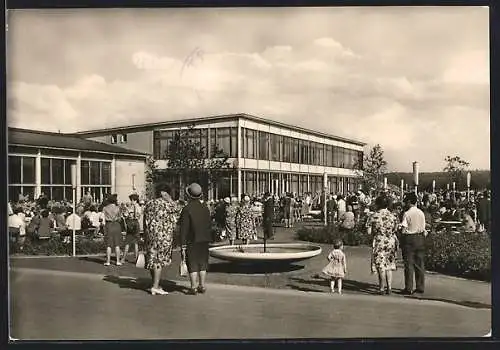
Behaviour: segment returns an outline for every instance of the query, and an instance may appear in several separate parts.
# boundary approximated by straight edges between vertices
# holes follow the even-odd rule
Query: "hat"
[[[246,195],[245,197],[244,195],[243,201],[246,202],[250,202],[250,197]]]
[[[137,193],[133,193],[129,195],[129,198],[132,202],[132,200],[138,201],[139,199],[139,197]]]
[[[225,203],[229,204],[231,201],[229,197],[225,197],[224,200]]]
[[[191,198],[196,199],[200,198],[202,194],[202,189],[200,185],[196,183],[192,183],[186,188],[186,192]]]

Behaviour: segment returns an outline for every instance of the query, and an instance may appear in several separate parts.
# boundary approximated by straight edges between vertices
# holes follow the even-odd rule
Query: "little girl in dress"
[[[334,249],[330,252],[328,256],[329,264],[323,268],[322,272],[331,278],[330,287],[332,293],[336,292],[335,291],[335,282],[336,282],[339,295],[343,294],[342,293],[342,281],[345,276],[347,272],[346,259],[345,255],[343,251],[343,242],[340,240],[336,240],[333,245]]]

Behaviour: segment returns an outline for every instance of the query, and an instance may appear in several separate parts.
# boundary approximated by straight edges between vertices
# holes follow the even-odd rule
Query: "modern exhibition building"
[[[229,157],[231,170],[225,170],[221,177],[206,195],[210,198],[222,198],[228,196],[236,196],[240,199],[241,194],[258,195],[267,191],[277,194],[288,192],[302,194],[306,192],[319,193],[326,187],[329,192],[345,192],[357,189],[363,157],[363,148],[365,143],[298,127],[245,114],[231,114],[211,117],[153,123],[80,132],[70,135],[126,149],[132,153],[151,154],[157,162],[158,168],[163,169],[170,182],[177,183],[173,174],[169,175],[166,157],[170,143],[176,132],[183,128],[194,128],[191,136],[205,148],[206,157],[213,156],[213,150],[220,147]],[[179,196],[177,187],[173,197]],[[206,189],[207,183],[202,183]]]
[[[83,194],[89,192],[95,200],[102,200],[106,193],[117,193],[120,200],[126,200],[131,191],[144,192],[145,180],[145,167],[147,154],[113,145],[101,143],[74,136],[64,134],[14,128],[8,128],[8,195],[10,201],[17,201],[21,196],[36,200],[43,192],[48,198],[58,201],[64,200],[72,202],[73,196],[73,186],[75,190],[76,200],[79,201]],[[71,169],[72,164],[76,165],[76,183],[73,184]]]

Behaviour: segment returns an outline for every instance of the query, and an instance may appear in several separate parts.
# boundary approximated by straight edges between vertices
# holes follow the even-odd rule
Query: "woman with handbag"
[[[208,266],[209,254],[209,244],[212,240],[211,229],[211,218],[209,210],[207,206],[200,201],[203,193],[200,185],[194,183],[186,188],[186,192],[190,199],[189,203],[183,208],[180,218],[180,236],[182,248],[182,262],[186,264],[190,279],[191,286],[189,294],[194,295],[198,293],[205,293],[206,289],[205,284],[206,274]],[[184,267],[181,263],[181,276]]]
[[[156,186],[156,192],[157,198],[150,201],[146,204],[144,211],[145,257],[145,268],[150,271],[153,283],[150,291],[152,295],[166,295],[169,293],[160,287],[160,281],[162,269],[171,264],[172,256],[174,233],[178,219],[179,207],[171,198],[171,188],[167,184],[161,183]]]

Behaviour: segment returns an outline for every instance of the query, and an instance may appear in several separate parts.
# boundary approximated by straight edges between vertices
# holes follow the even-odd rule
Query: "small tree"
[[[462,180],[464,171],[471,165],[468,162],[462,159],[458,156],[450,157],[452,156],[446,156],[445,159],[446,165],[443,170],[448,173],[448,175],[451,181],[456,183],[457,187]]]
[[[146,181],[145,190],[145,195],[147,200],[152,200],[155,196],[155,191],[154,187],[157,179],[157,167],[155,159],[151,156],[149,156],[146,160],[145,177]]]
[[[362,169],[358,169],[358,173],[362,176],[361,181],[363,188],[367,191],[373,188],[377,190],[381,189],[383,186],[383,178],[387,171],[387,163],[384,157],[384,152],[379,143],[372,148],[368,154],[364,156]]]
[[[207,149],[201,144],[198,129],[194,129],[194,125],[187,128],[178,130],[174,135],[174,137],[170,144],[166,156],[169,171],[174,173],[179,180],[180,189],[184,188],[184,185],[192,179],[197,179],[197,181],[206,180],[208,186],[208,190],[212,189],[214,185],[221,176],[221,171],[232,168],[228,160],[228,155],[216,145],[215,149],[209,150],[211,154],[208,154]],[[179,193],[182,199],[183,191],[180,190]]]

